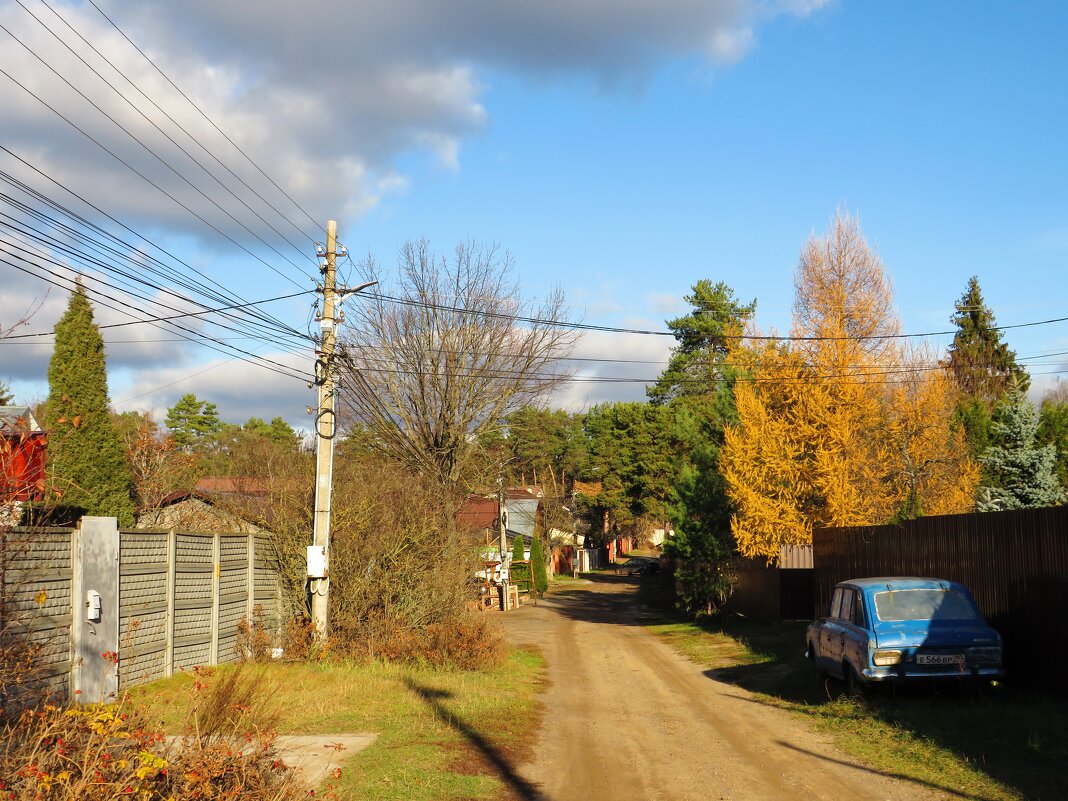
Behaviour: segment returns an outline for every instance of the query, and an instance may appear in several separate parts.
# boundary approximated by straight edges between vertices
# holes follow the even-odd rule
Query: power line
[[[254,215],[272,231],[291,246],[315,264],[314,259],[307,255],[306,251],[291,241],[268,221],[247,203],[230,189],[217,175],[209,170],[194,156],[158,125],[155,121],[150,118],[137,106],[133,103],[106,78],[90,64],[65,41],[54,32],[52,28],[34,14],[28,7],[23,4],[22,0],[15,0],[18,5],[53,37],[57,41],[61,44],[87,68],[103,82],[131,108],[135,111],[147,122],[176,147],[203,171],[206,175],[217,183],[237,201]],[[109,61],[107,63],[121,75],[125,78],[126,76]],[[55,14],[59,16],[57,12],[45,2],[44,4]],[[37,59],[49,66],[38,54]],[[100,56],[99,52],[94,48],[92,49]],[[185,134],[189,136],[188,132],[182,129]],[[162,111],[157,104],[156,108]],[[168,115],[168,119],[174,122]],[[226,167],[220,161],[221,166]],[[132,84],[127,77],[127,81]],[[84,41],[88,42],[82,37]]]
[[[110,262],[100,260],[45,236],[39,229],[19,223],[12,224],[4,221],[14,219],[0,212],[0,226],[6,227],[43,245],[52,251],[60,251],[86,267],[102,269],[107,272],[116,274],[127,289],[132,284],[138,284],[163,293],[168,294],[183,302],[190,302],[191,299],[132,274]],[[240,333],[259,334],[260,340],[270,336],[270,341],[275,341],[277,334],[270,332],[265,333],[249,330],[246,320],[224,312],[222,316],[243,327],[237,329],[214,320],[207,320],[211,324]],[[68,265],[35,251],[27,250],[12,242],[0,239],[0,241],[22,252],[31,253],[51,263],[69,270]],[[131,291],[132,295],[160,307],[173,311],[179,310],[162,302]],[[203,302],[196,305],[204,306]]]
[[[313,376],[298,373],[297,369],[213,339],[201,333],[169,321],[148,319],[140,319],[126,323],[112,324],[106,327],[116,327],[141,323],[148,323],[158,327],[163,323],[191,333],[192,337],[184,337],[190,341],[229,356],[233,355],[232,350],[258,360],[254,361],[238,356],[242,360],[301,381],[307,381]],[[35,273],[28,269],[6,259],[0,258],[0,262],[45,281],[64,290],[72,291],[70,287]],[[77,281],[19,257],[14,257],[28,265],[74,285],[76,291]],[[103,292],[82,287],[85,292],[120,303],[123,301]],[[97,300],[101,305],[132,317],[130,309]],[[227,352],[211,344],[215,342],[231,350]],[[175,317],[192,316],[203,312],[192,312]]]
[[[173,267],[107,231],[95,223],[7,173],[0,170],[0,178],[36,200],[46,205],[102,237],[132,251],[142,254],[149,264],[143,266],[161,276],[173,278],[181,285],[216,301],[225,301],[232,297],[244,300],[241,296],[229,290],[209,275],[184,261],[146,236],[128,226],[67,186],[0,144],[0,149],[29,169],[100,215],[134,236],[179,265],[218,288],[218,293],[202,282],[189,278]],[[298,330],[276,318],[257,309],[251,315],[298,336],[304,336]]]
[[[614,327],[532,317],[478,309],[466,308],[390,296],[378,293],[367,293],[365,297],[386,302],[453,313],[508,320],[570,329],[632,334],[676,337],[675,332]],[[717,334],[720,339],[780,342],[865,341],[917,338],[956,334],[956,329],[951,330],[913,333],[846,336],[784,336],[737,334]],[[1068,321],[1068,317],[1063,317],[1011,325],[994,326],[983,330],[1000,331],[1058,323]]]
[[[58,11],[45,0],[40,0],[41,2],[107,64],[144,98],[163,114],[180,130],[223,168],[294,229],[314,243],[315,239],[294,223],[291,219],[278,209],[232,169],[215,155],[212,151],[161,107],[118,67],[102,53]]]
[[[265,178],[295,206],[312,224],[315,230],[319,230],[321,224],[279,185],[241,148],[218,126],[211,117],[180,88],[110,17],[92,0],[88,0],[93,7],[173,88]]]
[[[113,151],[11,75],[0,66],[0,73],[72,127],[138,176],[221,236],[288,281],[299,287],[300,285],[261,257],[224,232],[119,156]]]

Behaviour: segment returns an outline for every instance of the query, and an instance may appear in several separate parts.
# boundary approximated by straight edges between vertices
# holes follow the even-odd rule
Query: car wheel
[[[851,663],[845,661],[842,666],[843,678],[845,684],[846,696],[853,698],[863,697],[863,685]]]

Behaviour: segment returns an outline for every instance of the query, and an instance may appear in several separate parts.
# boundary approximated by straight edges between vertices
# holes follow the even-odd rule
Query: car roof
[[[839,582],[838,586],[849,586],[868,591],[918,589],[964,589],[962,584],[944,579],[913,577],[868,577]]]

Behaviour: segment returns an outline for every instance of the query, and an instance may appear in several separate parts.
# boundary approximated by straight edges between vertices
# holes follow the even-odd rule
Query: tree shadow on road
[[[514,766],[499,749],[484,735],[470,724],[450,711],[443,702],[451,697],[451,693],[419,684],[410,677],[404,679],[405,686],[423,701],[438,720],[463,736],[480,754],[501,780],[509,789],[514,797],[523,801],[551,801],[537,787],[519,775]]]

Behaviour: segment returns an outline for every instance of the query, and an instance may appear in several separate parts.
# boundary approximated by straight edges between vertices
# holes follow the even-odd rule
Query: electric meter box
[[[321,579],[327,577],[327,560],[325,546],[319,545],[309,545],[307,548],[307,574],[309,578],[316,579]]]

